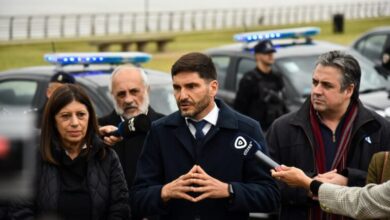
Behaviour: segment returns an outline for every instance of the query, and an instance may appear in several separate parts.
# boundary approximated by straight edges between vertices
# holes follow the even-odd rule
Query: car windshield
[[[295,57],[281,58],[276,61],[276,65],[280,68],[283,74],[292,84],[301,97],[306,97],[310,94],[312,83],[312,75],[318,55],[312,55],[310,56],[303,56]],[[386,79],[377,73],[377,71],[368,63],[359,59],[359,64],[361,65],[362,73],[361,79],[360,92],[367,92],[388,89],[388,83]]]

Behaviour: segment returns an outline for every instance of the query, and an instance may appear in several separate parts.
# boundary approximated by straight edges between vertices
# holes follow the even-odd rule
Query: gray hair
[[[361,74],[361,69],[359,64],[357,60],[352,56],[344,52],[334,50],[336,51],[330,51],[319,56],[316,62],[316,66],[318,65],[335,67],[341,71],[342,75],[341,87],[341,91],[344,91],[349,85],[354,84],[354,89],[353,94],[351,98],[353,100],[357,100],[359,95],[359,91]]]
[[[110,82],[108,86],[109,92],[112,93],[112,84],[113,80],[118,73],[125,70],[130,70],[130,71],[134,70],[139,71],[140,74],[144,85],[145,87],[149,87],[149,82],[146,73],[142,68],[136,67],[132,65],[126,64],[128,65],[121,65],[116,67],[113,71],[110,77]]]

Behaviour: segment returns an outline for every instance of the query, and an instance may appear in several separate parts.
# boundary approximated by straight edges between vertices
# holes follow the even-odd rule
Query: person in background
[[[378,185],[374,184],[369,184],[363,187],[350,187],[327,183],[330,180],[324,176],[319,175],[314,179],[307,176],[302,170],[295,167],[281,166],[272,171],[272,176],[292,187],[301,187],[310,192],[313,196],[317,197],[321,208],[326,212],[342,215],[358,219],[385,218],[390,216],[390,181],[388,181]],[[338,172],[335,170],[331,172]]]
[[[130,196],[132,209],[144,215],[160,215],[160,219],[248,219],[250,212],[276,212],[280,199],[276,184],[265,167],[260,165],[254,157],[245,157],[240,150],[243,146],[239,142],[241,135],[248,135],[265,147],[264,139],[259,124],[255,121],[236,112],[229,107],[222,101],[215,98],[218,88],[216,72],[214,65],[209,57],[200,53],[189,53],[179,58],[172,67],[173,90],[179,110],[153,123],[145,142],[144,148],[138,163],[135,181]]]
[[[361,71],[358,61],[350,55],[340,51],[330,51],[321,55],[317,60],[312,77],[312,86],[311,95],[298,110],[281,117],[274,122],[266,134],[271,157],[278,162],[287,166],[295,166],[304,171],[309,177],[314,177],[320,174],[334,183],[347,186],[364,186],[369,163],[373,154],[380,151],[384,151],[390,147],[390,122],[373,111],[366,108],[359,99],[359,91]],[[279,185],[282,195],[281,219],[293,220],[314,219],[324,219],[330,217],[334,219],[341,218],[340,216],[331,216],[321,210],[316,199],[312,197],[305,189],[298,189],[289,187],[281,182]]]
[[[149,93],[150,89],[147,77],[144,71],[140,68],[129,65],[118,66],[112,73],[109,86],[109,90],[114,101],[114,111],[109,114],[98,119],[100,126],[116,126],[123,121],[137,116],[141,114],[147,115],[150,120],[154,121],[164,116],[163,115],[153,110],[149,104]],[[113,148],[117,153],[120,159],[126,178],[129,189],[131,188],[134,179],[137,162],[143,146],[146,135],[146,133],[137,133],[128,138],[115,141]],[[100,130],[103,134],[107,133],[118,128],[109,129],[110,127],[100,128]],[[115,138],[113,137],[105,137],[105,139]]]
[[[389,46],[384,49],[384,50],[381,57],[381,62],[380,64],[375,66],[375,68],[378,72],[386,77],[386,78],[389,77],[390,73],[390,46]]]
[[[252,70],[244,74],[243,78],[240,81],[234,104],[235,110],[256,120],[261,124],[263,131],[267,131],[269,127],[275,119],[288,112],[283,100],[282,93],[284,86],[281,76],[272,69],[272,65],[274,64],[274,54],[276,51],[270,40],[263,40],[258,42],[254,48],[256,67]]]
[[[41,127],[43,112],[45,108],[47,101],[55,90],[61,86],[65,84],[75,84],[76,82],[75,78],[70,74],[63,72],[59,72],[55,74],[50,78],[50,80],[48,86],[46,90],[46,98],[47,98],[44,104],[37,112],[37,128],[39,128]]]
[[[96,115],[90,99],[78,85],[66,84],[54,90],[47,103],[44,112],[40,145],[40,151],[34,185],[33,199],[14,204],[12,214],[14,219],[26,219],[36,217],[57,217],[61,219],[127,219],[131,216],[128,201],[128,191],[121,165],[116,153],[111,149],[106,147],[98,135],[98,129]]]

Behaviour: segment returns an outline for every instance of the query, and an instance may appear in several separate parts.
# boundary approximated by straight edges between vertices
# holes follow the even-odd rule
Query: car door
[[[376,33],[373,33],[368,35],[357,41],[354,45],[354,49],[367,58],[372,61],[376,64],[381,64],[381,57],[385,48],[390,46],[390,33],[380,32]]]
[[[17,108],[21,109],[25,111],[35,111],[44,103],[45,97],[45,93],[44,93],[47,83],[38,77],[20,76],[4,75],[0,77],[0,106],[3,111],[7,111],[7,109]]]

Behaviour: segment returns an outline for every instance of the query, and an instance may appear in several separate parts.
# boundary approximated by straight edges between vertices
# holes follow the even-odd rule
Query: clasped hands
[[[194,165],[189,172],[183,175],[169,183],[163,186],[161,192],[161,198],[165,203],[171,199],[184,199],[193,202],[198,202],[204,199],[209,198],[225,198],[229,197],[228,184],[220,181],[214,178],[209,175],[198,165]]]

